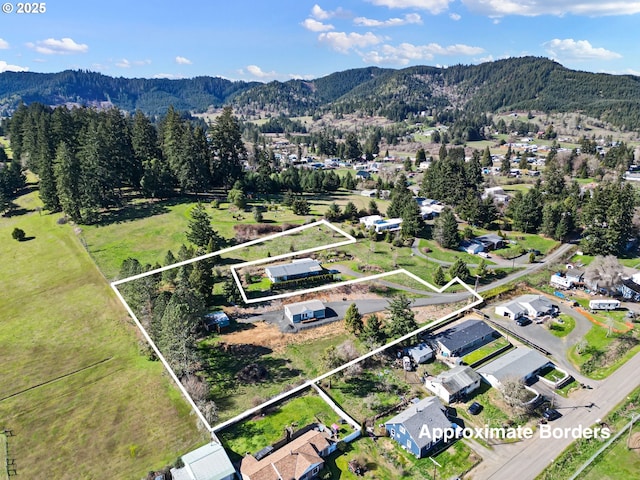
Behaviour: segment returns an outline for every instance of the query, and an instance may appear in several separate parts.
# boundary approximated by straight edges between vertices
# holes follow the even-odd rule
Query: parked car
[[[537,256],[541,255],[541,252],[539,250],[531,248],[530,248],[527,251],[527,253],[535,253],[533,254]]]
[[[515,323],[519,326],[525,326],[531,323],[531,320],[527,317],[518,317],[515,321]]]
[[[486,259],[491,258],[489,254],[486,252],[478,252],[477,255],[482,257]]]
[[[543,413],[543,416],[546,420],[551,421],[555,420],[561,417],[563,415],[555,409],[551,408],[547,408]]]
[[[482,411],[483,407],[480,403],[476,402],[474,402],[469,406],[468,411],[469,413],[473,415],[477,415],[478,414]]]

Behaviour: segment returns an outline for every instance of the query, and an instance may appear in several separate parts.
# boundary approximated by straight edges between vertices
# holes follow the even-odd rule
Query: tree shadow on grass
[[[112,224],[126,222],[150,217],[170,212],[169,207],[187,203],[193,203],[194,199],[185,197],[177,197],[165,200],[159,200],[149,199],[139,203],[128,204],[122,207],[111,209],[101,214],[100,219],[96,224],[100,226],[107,226]]]

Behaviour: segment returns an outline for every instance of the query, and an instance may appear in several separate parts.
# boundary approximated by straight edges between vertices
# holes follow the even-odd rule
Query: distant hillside
[[[0,112],[10,110],[21,99],[27,103],[36,101],[51,105],[73,102],[84,104],[107,102],[129,111],[140,109],[149,114],[163,113],[171,104],[180,110],[204,111],[210,106],[233,105],[238,111],[248,114],[267,112],[289,116],[310,115],[332,111],[337,114],[358,112],[382,115],[394,120],[401,120],[414,113],[447,109],[465,109],[476,113],[515,110],[533,110],[547,112],[579,111],[626,129],[640,129],[640,77],[591,73],[571,70],[549,59],[533,57],[521,57],[469,66],[458,65],[447,68],[416,66],[398,70],[370,67],[337,72],[315,80],[293,80],[285,82],[252,83],[209,77],[179,80],[114,78],[86,71],[69,71],[53,74],[7,72],[0,74]]]
[[[221,106],[228,103],[237,93],[260,84],[259,83],[235,82],[217,77],[198,77],[191,79],[143,79],[115,78],[93,72],[68,70],[58,73],[48,74],[25,72],[5,72],[0,74],[0,112],[13,110],[20,100],[26,103],[38,102],[48,105],[58,105],[68,103],[77,103],[82,105],[111,104],[128,111],[139,109],[148,114],[163,114],[171,104],[179,110],[205,111],[209,106]]]

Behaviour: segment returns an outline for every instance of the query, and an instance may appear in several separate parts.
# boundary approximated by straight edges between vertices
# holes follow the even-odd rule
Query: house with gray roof
[[[492,233],[475,237],[473,240],[480,243],[488,250],[494,250],[499,249],[504,247],[504,238],[496,234],[490,234]]]
[[[307,278],[323,274],[324,270],[318,261],[308,258],[298,259],[286,264],[275,265],[265,268],[265,272],[268,278],[274,283]]]
[[[461,365],[455,367],[450,370],[442,372],[435,377],[429,375],[425,379],[425,388],[426,388],[447,403],[463,400],[471,393],[480,387],[482,377],[470,367],[465,365]]]
[[[478,369],[477,372],[491,385],[496,388],[500,388],[505,380],[512,378],[524,381],[526,383],[536,378],[540,371],[549,366],[553,366],[553,364],[547,357],[536,351],[526,347],[518,347],[501,356]]]
[[[326,309],[324,303],[318,300],[309,300],[311,301],[301,302],[285,305],[284,309],[285,315],[291,322],[296,323],[326,318]]]
[[[484,321],[477,319],[470,319],[452,327],[450,327],[432,337],[431,342],[440,354],[445,357],[460,357],[490,342],[495,339],[500,337],[499,333],[484,322]]]
[[[437,451],[444,446],[444,432],[451,429],[457,429],[456,425],[451,422],[445,413],[446,409],[437,397],[428,397],[417,402],[386,422],[385,427],[391,438],[400,444],[402,448],[412,453],[419,459]]]
[[[527,295],[523,295],[497,306],[495,310],[496,314],[503,316],[507,316],[514,320],[521,316],[526,315],[532,318],[540,317],[546,315],[552,314],[558,309],[550,299],[542,295],[536,295],[531,294]]]
[[[182,456],[184,466],[180,468],[172,468],[171,473],[173,480],[232,480],[237,478],[235,469],[222,445],[216,442],[212,442],[201,447]]]

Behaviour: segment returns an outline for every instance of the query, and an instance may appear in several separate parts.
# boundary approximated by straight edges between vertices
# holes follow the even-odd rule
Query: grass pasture
[[[139,354],[136,329],[130,324],[127,314],[75,236],[70,225],[56,225],[56,217],[32,212],[8,218],[0,217],[0,286],[5,293],[0,301],[0,362],[3,366],[0,382],[0,417],[3,426],[12,430],[15,436],[10,437],[10,450],[21,478],[45,478],[68,479],[110,477],[139,479],[151,469],[162,467],[207,438],[196,430],[196,422],[189,407],[163,373],[162,364],[148,361]],[[40,204],[35,192],[16,200],[20,207],[31,210]],[[10,234],[14,227],[21,227],[31,239],[20,243],[13,241]]]

